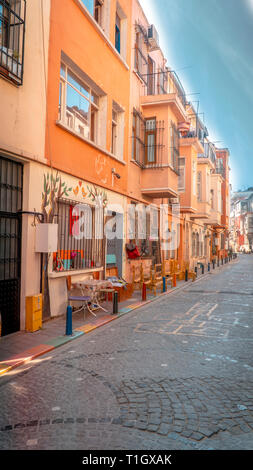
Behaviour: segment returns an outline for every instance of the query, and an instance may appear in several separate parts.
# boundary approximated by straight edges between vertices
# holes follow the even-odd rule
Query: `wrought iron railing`
[[[205,142],[204,145],[204,153],[198,154],[198,158],[207,158],[211,160],[215,165],[216,161],[216,155],[214,147],[210,142]]]
[[[18,85],[22,85],[23,81],[24,46],[25,32],[26,2],[26,0],[0,0],[0,74]]]
[[[204,147],[204,139],[208,136],[208,132],[206,128],[201,122],[197,115],[198,114],[194,114],[189,116],[190,124],[190,128],[188,132],[182,132],[180,136],[182,138],[198,138],[198,139]]]
[[[176,94],[181,102],[181,103],[185,109],[187,104],[186,95],[184,89],[175,71],[170,71],[164,70],[166,71],[162,71],[155,73],[147,74],[143,75],[144,83],[143,90],[144,96],[153,95]]]
[[[221,174],[224,179],[226,175],[226,171],[225,168],[222,168],[216,167],[215,172],[217,174]]]

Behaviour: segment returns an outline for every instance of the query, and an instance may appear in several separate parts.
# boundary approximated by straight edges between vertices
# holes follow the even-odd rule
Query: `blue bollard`
[[[66,336],[71,336],[72,334],[72,307],[70,306],[67,307],[66,322]]]
[[[163,277],[163,292],[166,292],[166,277]]]

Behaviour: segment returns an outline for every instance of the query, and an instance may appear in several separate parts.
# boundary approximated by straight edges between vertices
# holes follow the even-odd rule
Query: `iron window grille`
[[[133,112],[132,139],[132,159],[142,168],[160,168],[164,163],[164,132],[165,126],[164,121],[157,121],[155,117],[145,118],[135,110]]]
[[[24,48],[25,32],[26,2],[26,0],[0,0],[0,74],[17,85],[22,85],[23,81]]]
[[[54,260],[53,267],[54,271],[65,270],[78,270],[104,267],[105,253],[104,216],[104,211],[103,207],[97,207],[67,199],[58,199],[58,212],[57,216],[58,230],[58,248],[57,253],[54,253]],[[77,204],[81,204],[81,209],[73,210]]]

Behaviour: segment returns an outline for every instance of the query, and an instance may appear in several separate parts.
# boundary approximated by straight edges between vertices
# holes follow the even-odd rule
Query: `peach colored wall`
[[[27,2],[26,15],[25,49],[24,60],[24,72],[23,85],[17,87],[0,77],[0,92],[1,114],[2,116],[0,130],[0,149],[15,153],[36,160],[44,161],[45,131],[46,95],[47,62],[48,52],[49,32],[50,0],[43,0],[43,5],[38,1],[33,1]],[[43,55],[43,34],[44,38],[45,49]],[[42,24],[44,24],[44,30],[42,30]]]

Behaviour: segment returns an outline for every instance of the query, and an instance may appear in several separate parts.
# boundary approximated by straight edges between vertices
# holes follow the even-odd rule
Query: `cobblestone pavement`
[[[0,449],[144,449],[253,449],[253,280],[252,276],[253,255],[241,255],[240,262],[228,265],[220,272],[215,271],[197,283],[190,282],[186,289],[162,298],[111,323],[0,378]]]

